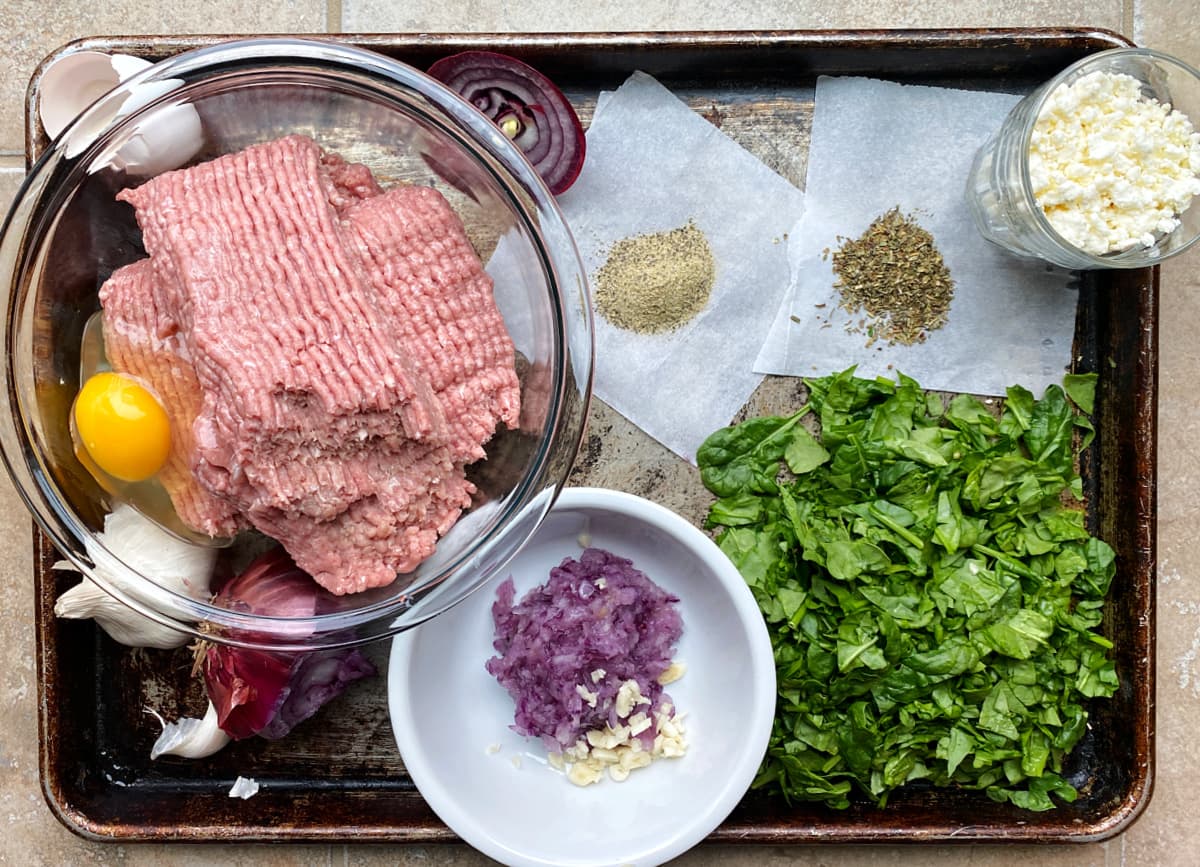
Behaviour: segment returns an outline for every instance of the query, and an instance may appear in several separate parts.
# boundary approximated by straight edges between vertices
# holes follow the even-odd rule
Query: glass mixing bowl
[[[8,399],[0,408],[0,445],[14,482],[37,523],[70,562],[120,601],[155,621],[210,640],[291,651],[345,645],[391,635],[428,619],[463,599],[509,560],[543,520],[566,478],[581,439],[590,394],[593,346],[591,312],[583,266],[555,200],[517,148],[484,115],[422,72],[373,52],[316,40],[258,39],[226,43],[178,55],[138,73],[91,105],[47,150],[22,186],[0,237],[0,282],[5,314],[4,377]],[[451,201],[495,283],[496,300],[516,346],[523,405],[519,430],[500,429],[486,446],[487,458],[467,469],[478,490],[472,506],[441,539],[433,556],[388,587],[340,597],[324,593],[316,617],[297,619],[257,616],[173,591],[134,569],[98,572],[88,552],[115,500],[78,461],[70,433],[71,404],[81,384],[81,341],[88,318],[99,309],[98,288],[114,269],[145,256],[132,208],[113,199],[117,192],[173,167],[192,164],[292,133],[306,133],[327,150],[368,166],[384,188],[400,182],[435,186]],[[218,557],[218,568],[237,569],[263,541],[245,533]]]

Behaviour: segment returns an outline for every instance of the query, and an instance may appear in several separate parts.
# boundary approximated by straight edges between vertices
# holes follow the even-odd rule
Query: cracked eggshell
[[[149,61],[126,55],[114,55],[93,51],[82,51],[63,56],[50,65],[43,73],[40,84],[39,115],[48,138],[54,139],[91,104],[114,88],[124,79],[152,65]],[[96,120],[96,132],[113,117]]]
[[[128,174],[148,177],[180,167],[199,151],[204,141],[200,119],[191,105],[175,105],[157,110],[138,123],[137,128],[108,160],[101,159],[92,164],[90,171],[94,172],[106,167],[124,168]],[[142,85],[132,93],[118,114],[118,118],[127,114],[159,95],[142,92],[160,88],[168,82]]]
[[[46,69],[40,83],[39,115],[47,135],[55,139],[101,97],[120,87],[125,80],[152,65],[149,61],[127,55],[113,55],[92,51],[81,51],[61,57]],[[129,174],[149,176],[178,167],[197,153],[203,142],[200,118],[191,105],[175,105],[150,113],[122,142],[93,161],[89,171],[96,172],[109,167],[126,170]],[[84,150],[110,125],[178,87],[179,80],[166,80],[129,86],[124,100],[87,113],[78,124],[67,132],[66,155],[73,158]]]

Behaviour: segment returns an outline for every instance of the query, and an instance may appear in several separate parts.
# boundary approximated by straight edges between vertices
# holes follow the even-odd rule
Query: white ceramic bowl
[[[451,611],[394,638],[388,675],[389,710],[397,743],[411,777],[433,810],[465,841],[491,857],[509,865],[653,865],[676,857],[706,837],[733,809],[751,784],[767,746],[774,714],[776,686],[772,647],[757,604],[735,567],[706,535],[669,509],[630,494],[602,489],[566,488],[541,527],[502,573]],[[687,664],[685,677],[666,687],[686,725],[689,747],[684,758],[658,760],[619,784],[609,779],[585,788],[576,787],[548,764],[542,744],[511,731],[515,707],[509,695],[485,669],[485,661],[494,654],[491,609],[497,585],[511,573],[519,599],[567,557],[577,557],[587,543],[628,558],[662,588],[677,595],[684,628],[675,658]]]

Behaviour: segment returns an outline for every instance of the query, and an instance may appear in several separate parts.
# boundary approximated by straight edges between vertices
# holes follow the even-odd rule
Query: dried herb
[[[596,274],[596,304],[600,313],[616,326],[642,333],[656,333],[679,327],[700,312],[708,303],[715,277],[715,267],[712,252],[704,235],[692,222],[671,231],[640,235],[620,240],[614,244],[605,263]]]
[[[833,269],[838,278],[834,284],[841,296],[840,306],[851,313],[865,312],[867,319],[847,329],[868,332],[868,347],[877,340],[908,345],[925,341],[928,332],[941,327],[946,323],[954,289],[953,281],[932,236],[910,216],[904,215],[896,207],[877,218],[860,238],[854,239],[839,238],[840,246],[833,254]]]

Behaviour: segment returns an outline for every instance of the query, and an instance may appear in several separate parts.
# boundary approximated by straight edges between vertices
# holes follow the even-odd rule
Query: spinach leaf
[[[1010,388],[1001,411],[963,394],[946,403],[903,374],[893,381],[857,378],[852,370],[807,381],[810,402],[792,416],[752,419],[712,434],[696,455],[704,482],[716,496],[707,523],[756,596],[772,634],[779,688],[775,730],[754,786],[843,810],[858,796],[884,806],[891,791],[915,779],[972,789],[1025,810],[1046,810],[1077,795],[1061,774],[1066,756],[1087,730],[1087,703],[1110,695],[1119,687],[1108,640],[1100,631],[1104,600],[1116,571],[1113,550],[1087,532],[1082,510],[1063,505],[1082,496],[1075,451],[1091,442],[1091,424],[1072,409],[1094,412],[1095,376],[1071,376],[1037,400],[1023,387]],[[809,411],[821,421],[817,437],[799,423]]]
[[[1091,416],[1094,412],[1095,395],[1098,376],[1092,372],[1088,374],[1068,374],[1064,376],[1063,387],[1069,397],[1083,413]]]
[[[772,493],[775,488],[775,477],[779,470],[779,463],[789,446],[789,434],[808,411],[807,405],[789,418],[767,417],[752,419],[737,425],[721,429],[711,434],[699,448],[697,458],[704,484],[720,496],[727,497],[742,493]]]

